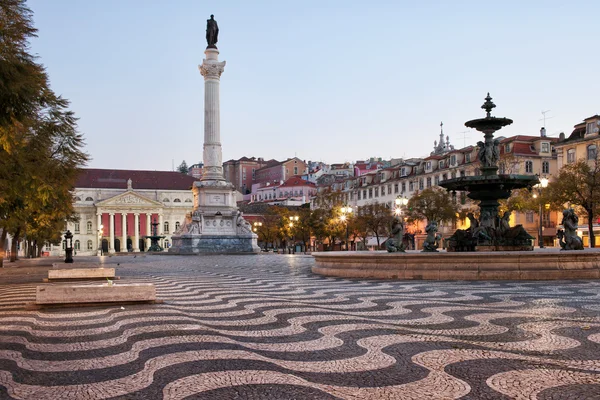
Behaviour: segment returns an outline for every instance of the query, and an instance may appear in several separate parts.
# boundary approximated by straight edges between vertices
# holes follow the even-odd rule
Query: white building
[[[104,254],[129,251],[134,252],[145,251],[149,246],[151,240],[142,238],[152,232],[151,223],[158,223],[157,234],[166,237],[160,241],[165,250],[171,243],[171,236],[184,220],[186,213],[193,211],[193,196],[191,188],[195,178],[178,172],[99,169],[83,169],[76,183],[74,193],[74,206],[80,220],[75,223],[68,223],[67,227],[73,234],[74,249],[77,255],[97,255],[101,247]],[[64,254],[64,241],[62,247],[54,246],[44,249],[52,255]]]

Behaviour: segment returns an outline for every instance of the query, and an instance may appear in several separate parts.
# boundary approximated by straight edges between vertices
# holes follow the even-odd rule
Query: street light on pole
[[[346,251],[349,251],[349,236],[348,223],[348,219],[351,214],[353,211],[352,207],[348,206],[342,206],[340,212],[341,210],[342,215],[340,216],[340,220],[345,223],[346,231]]]
[[[540,183],[535,185],[536,191],[533,195],[534,199],[539,197],[539,213],[538,236],[538,243],[540,248],[544,248],[543,237],[543,209],[542,200],[541,196],[542,190],[548,186],[549,180],[545,177],[540,179]]]
[[[395,215],[398,216],[402,214],[402,207],[405,207],[408,203],[408,198],[405,197],[403,192],[402,194],[397,196],[395,200],[396,207],[394,211]]]
[[[290,216],[289,219],[290,221],[288,225],[290,229],[290,235],[291,245],[289,249],[289,253],[291,254],[292,253],[291,249],[295,246],[294,239],[293,230],[294,226],[294,222],[298,222],[299,218],[300,217],[296,215],[294,216]],[[295,250],[294,248],[294,252],[295,254]]]

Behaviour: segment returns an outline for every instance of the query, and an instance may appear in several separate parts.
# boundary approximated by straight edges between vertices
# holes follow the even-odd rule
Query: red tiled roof
[[[316,186],[314,183],[306,181],[301,178],[297,176],[293,176],[287,180],[282,184],[281,183],[280,187],[285,187],[304,186]]]
[[[515,154],[536,155],[537,153],[532,149],[532,145],[527,143],[514,143],[511,152]]]
[[[82,169],[80,174],[75,184],[76,188],[94,188],[127,189],[127,180],[131,178],[133,189],[170,190],[189,190],[197,179],[191,176],[183,174],[179,172],[167,171],[118,170],[110,169]]]

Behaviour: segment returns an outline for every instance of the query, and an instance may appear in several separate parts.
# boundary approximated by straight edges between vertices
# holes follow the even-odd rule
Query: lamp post
[[[64,262],[67,263],[73,263],[73,243],[72,238],[73,240],[73,234],[69,231],[71,230],[67,230],[64,236],[65,240],[65,251],[66,257]]]
[[[548,186],[549,180],[545,177],[540,179],[540,183],[534,186],[538,192],[533,194],[534,199],[539,197],[539,213],[538,240],[539,248],[544,248],[543,237],[543,209],[542,200],[541,196],[542,190]]]
[[[102,244],[103,226],[104,225],[100,224],[98,230],[98,256],[102,256],[103,255]]]
[[[348,219],[351,214],[353,211],[352,207],[348,206],[343,206],[340,210],[342,214],[339,219],[345,223],[346,231],[346,251],[349,251],[349,238],[348,223]]]
[[[394,211],[395,215],[398,216],[402,214],[402,208],[406,206],[408,203],[408,198],[405,197],[403,192],[402,194],[397,196],[395,200],[396,207]]]
[[[253,232],[257,234],[258,235],[259,231],[258,233],[259,227],[261,227],[263,225],[262,222],[257,222],[256,220],[253,224]],[[265,243],[265,247],[266,249],[266,245]]]
[[[295,215],[296,216],[290,216],[289,219],[290,221],[288,225],[290,229],[290,240],[292,245],[290,246],[288,250],[289,254],[292,254],[292,249],[294,246],[294,254],[295,252],[295,248],[293,231],[292,231],[294,227],[294,222],[296,222],[299,220],[299,216]]]

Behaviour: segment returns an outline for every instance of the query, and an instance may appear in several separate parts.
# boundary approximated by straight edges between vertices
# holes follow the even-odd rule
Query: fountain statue
[[[557,236],[562,250],[583,250],[583,243],[581,238],[576,234],[578,223],[578,218],[573,209],[570,208],[563,211],[563,219],[561,223],[565,229],[557,231]]]
[[[391,234],[390,238],[386,242],[386,248],[388,252],[405,252],[406,247],[403,241],[405,230],[404,222],[398,219],[399,218],[394,218],[392,225]]]
[[[478,221],[472,213],[468,217],[472,225],[466,230],[458,230],[448,240],[448,251],[486,251],[499,250],[512,251],[533,250],[532,242],[533,237],[527,233],[521,225],[510,227],[508,223],[510,213],[499,216],[498,209],[499,205],[498,200],[510,197],[512,190],[523,188],[531,188],[540,181],[536,176],[528,175],[498,174],[498,162],[500,154],[499,140],[494,138],[494,133],[505,126],[510,125],[513,121],[507,118],[499,118],[491,115],[492,109],[496,107],[488,93],[482,108],[486,111],[486,117],[469,121],[464,125],[484,133],[484,141],[478,141],[478,159],[481,165],[481,175],[475,176],[464,176],[442,181],[439,185],[452,192],[465,191],[470,199],[479,201],[480,217]]]

